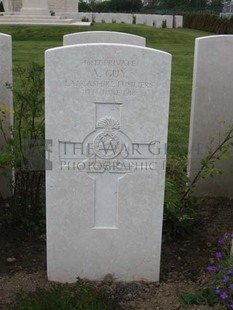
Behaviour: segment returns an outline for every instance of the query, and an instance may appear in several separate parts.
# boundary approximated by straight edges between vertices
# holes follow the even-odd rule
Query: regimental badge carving
[[[103,131],[96,136],[93,142],[94,146],[94,151],[96,155],[102,159],[111,159],[116,157],[121,153],[123,146],[118,135],[118,130],[120,129],[120,125],[118,121],[117,121],[111,117],[105,117],[98,122],[97,127],[98,128],[103,128]]]
[[[132,143],[128,137],[120,130],[120,108],[121,104],[96,103],[96,120],[95,131],[91,133],[83,143],[85,145],[92,145],[92,152],[90,152],[86,155],[87,159],[82,162],[84,169],[80,170],[83,172],[90,173],[102,173],[106,171],[113,173],[118,173],[123,174],[135,171],[128,165],[127,160],[128,155],[127,150],[131,147]],[[90,149],[86,148],[90,151]]]

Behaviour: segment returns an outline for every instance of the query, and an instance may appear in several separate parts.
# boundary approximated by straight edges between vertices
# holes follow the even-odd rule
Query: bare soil
[[[225,199],[207,199],[205,203],[199,211],[198,220],[194,230],[191,235],[176,240],[163,242],[162,250],[161,271],[161,279],[160,283],[147,283],[143,282],[131,283],[124,283],[114,282],[111,278],[107,278],[102,282],[91,283],[99,289],[102,288],[109,291],[121,304],[123,309],[154,310],[176,310],[181,308],[179,299],[180,293],[196,290],[207,287],[210,280],[209,276],[206,272],[206,268],[211,261],[212,254],[218,249],[217,242],[218,238],[226,232],[231,232],[233,225],[233,201]],[[37,288],[47,287],[51,285],[46,278],[46,257],[45,242],[27,238],[26,240],[21,238],[20,234],[6,232],[1,234],[0,239],[0,310],[9,309],[9,305],[14,298],[16,293],[21,289],[28,291],[33,291]],[[194,306],[187,308],[190,310],[205,310],[212,309],[217,310],[226,309],[222,306],[218,305],[214,307],[202,306]]]

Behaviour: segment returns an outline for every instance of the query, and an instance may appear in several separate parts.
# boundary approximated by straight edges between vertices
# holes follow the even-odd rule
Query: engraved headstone
[[[75,45],[52,49],[46,52],[46,138],[52,140],[52,148],[50,156],[53,170],[47,171],[46,180],[47,224],[47,264],[49,280],[64,282],[73,282],[79,277],[94,280],[100,280],[110,273],[117,281],[132,281],[136,280],[155,281],[159,280],[166,157],[171,65],[171,55],[164,52],[138,46],[106,43]]]
[[[117,43],[135,45],[141,46],[145,46],[147,40],[143,37],[126,33],[107,31],[89,31],[87,32],[82,32],[65,35],[63,38],[63,45],[72,45],[76,44],[93,43]]]
[[[229,129],[233,124],[233,106],[232,102],[233,94],[233,81],[232,77],[233,65],[232,53],[233,47],[233,35],[223,35],[219,36],[214,36],[204,37],[196,39],[194,66],[193,89],[191,113],[189,144],[189,177],[193,180],[201,167],[201,160],[209,154],[209,149],[212,154],[216,149],[224,140]],[[233,188],[232,184],[233,180],[233,157],[232,152],[229,157],[216,163],[222,172],[222,174],[199,181],[197,186],[196,195],[203,196],[201,195],[226,197],[233,197]]]
[[[3,127],[4,133],[0,130],[0,150],[5,145],[6,141],[10,136],[10,128],[13,124],[13,115],[10,113],[4,113],[6,111],[3,111],[4,108],[11,110],[13,109],[13,103],[12,92],[6,86],[6,84],[12,84],[12,39],[10,35],[0,33],[0,106],[3,106],[0,110],[0,116],[1,120],[0,121]],[[0,197],[7,198],[11,193],[10,189],[11,175],[11,171],[9,171],[9,176],[5,177],[1,174],[4,172],[0,169]],[[1,109],[3,112],[2,114]]]

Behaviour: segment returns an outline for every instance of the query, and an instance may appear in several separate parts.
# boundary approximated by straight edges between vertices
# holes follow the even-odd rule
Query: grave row
[[[51,142],[50,157],[50,169],[46,171],[47,247],[47,267],[49,280],[64,282],[73,282],[79,277],[99,281],[109,274],[118,281],[159,281],[165,178],[170,88],[171,68],[171,55],[165,52],[145,47],[145,38],[122,33],[104,32],[89,32],[68,35],[64,37],[64,46],[46,51],[45,64],[45,99],[46,139]],[[232,122],[232,83],[231,74],[233,63],[230,56],[233,44],[233,36],[210,36],[196,39],[190,133],[189,156],[189,174],[192,179],[200,168],[200,160],[209,151],[209,143],[215,144],[220,143]],[[197,193],[201,195],[233,197],[231,182],[233,181],[232,156],[220,164],[224,174],[200,184]],[[11,81],[11,60],[8,64],[9,56],[1,52],[1,68],[3,83]],[[8,36],[0,35],[1,49],[11,50],[10,40]],[[11,96],[8,92],[8,99],[1,97],[8,108],[12,106]],[[7,63],[7,71],[2,70]]]
[[[65,14],[61,14],[61,17],[67,17],[72,18],[78,21],[78,22],[85,21],[100,23],[115,23],[136,24],[140,24],[144,25],[153,26],[157,28],[183,28],[183,16],[179,15],[168,15],[146,14],[138,14],[116,13],[97,13],[79,12],[81,13],[69,14],[70,15]]]

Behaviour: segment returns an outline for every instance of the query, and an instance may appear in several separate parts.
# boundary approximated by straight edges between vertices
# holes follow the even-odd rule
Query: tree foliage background
[[[80,0],[79,5],[79,11],[82,12],[113,12],[132,13],[139,12],[143,5],[141,0],[113,0],[101,2],[95,0],[91,0],[88,2],[83,1],[85,0]]]
[[[224,0],[147,0],[143,2],[140,0],[112,0],[101,2],[97,0],[90,0],[86,2],[85,0],[80,0],[79,5],[79,12],[113,12],[132,13],[136,13],[141,11],[146,12],[146,10],[151,10],[158,11],[163,10],[167,11],[171,10],[178,11],[176,10],[185,11],[203,11],[207,10],[210,11],[221,12],[223,6]]]

